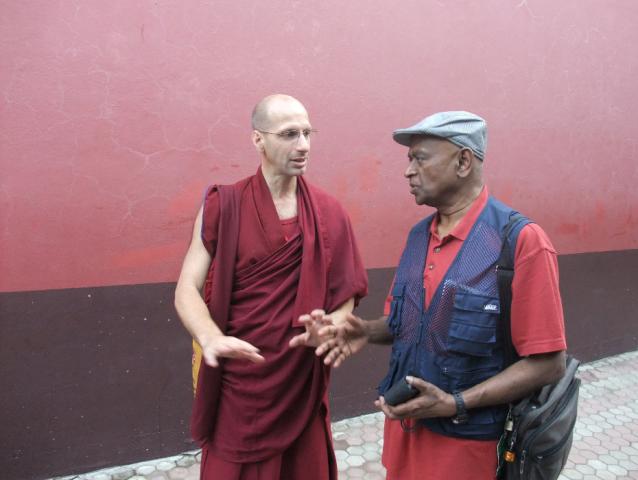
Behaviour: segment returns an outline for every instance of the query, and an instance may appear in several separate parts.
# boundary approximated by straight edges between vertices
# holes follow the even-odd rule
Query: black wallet
[[[403,403],[410,399],[415,397],[418,394],[419,390],[408,383],[404,377],[396,383],[388,390],[387,390],[383,396],[387,405],[394,406]]]

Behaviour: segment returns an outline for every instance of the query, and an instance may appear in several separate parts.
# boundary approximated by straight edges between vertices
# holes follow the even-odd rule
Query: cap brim
[[[393,132],[393,137],[394,141],[402,145],[409,147],[411,146],[412,138],[414,136],[426,136],[438,138],[445,140],[449,140],[449,139],[422,129],[401,129]]]
[[[393,137],[394,141],[402,145],[410,147],[412,136],[419,134],[421,133],[413,130],[405,129],[400,129],[402,130],[397,130],[393,132]]]

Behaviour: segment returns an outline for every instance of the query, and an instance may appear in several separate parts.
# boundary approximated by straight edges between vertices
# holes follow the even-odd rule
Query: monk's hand
[[[442,390],[434,385],[416,377],[409,376],[405,377],[408,383],[419,390],[417,396],[403,403],[393,406],[387,404],[383,396],[379,397],[375,404],[388,418],[395,420],[400,420],[410,418],[421,418],[450,417],[456,415],[456,405],[452,395]]]
[[[259,353],[259,349],[251,344],[245,341],[235,337],[222,335],[215,335],[202,342],[201,346],[203,358],[207,365],[214,367],[219,367],[219,358],[229,358],[242,359],[258,363],[262,362],[266,359]]]
[[[298,320],[305,326],[305,332],[295,336],[290,340],[289,345],[291,347],[297,347],[301,346],[310,347],[317,347],[327,340],[331,333],[322,329],[325,327],[332,324],[333,320],[331,316],[326,314],[324,310],[320,309],[315,309],[309,314],[301,315]]]
[[[319,332],[321,337],[326,339],[317,347],[316,352],[317,356],[325,355],[324,360],[324,364],[338,367],[350,356],[358,352],[365,346],[368,341],[367,333],[365,327],[364,321],[351,313],[346,313],[342,319],[338,318],[334,319],[333,325],[329,325],[321,328]]]

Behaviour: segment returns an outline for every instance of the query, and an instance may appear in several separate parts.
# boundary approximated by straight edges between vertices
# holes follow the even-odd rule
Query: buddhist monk
[[[324,312],[332,323],[339,324],[367,292],[367,279],[347,214],[335,199],[303,178],[308,167],[311,139],[315,133],[303,104],[289,95],[273,94],[259,101],[252,113],[252,141],[260,161],[255,174],[232,185],[209,186],[195,222],[191,244],[186,255],[176,289],[175,304],[181,320],[201,350],[191,425],[192,436],[202,447],[201,478],[230,480],[275,479],[337,479],[337,471],[331,439],[327,395],[329,369],[311,347],[319,345],[318,326],[307,320],[312,311]]]

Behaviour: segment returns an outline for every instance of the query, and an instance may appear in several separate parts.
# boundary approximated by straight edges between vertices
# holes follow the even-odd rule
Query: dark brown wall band
[[[138,285],[0,294],[0,426],[0,469],[8,479],[33,479],[73,473],[169,455],[194,448],[188,437],[188,417],[191,399],[190,372],[190,340],[177,319],[172,306],[173,284]],[[560,256],[561,284],[566,317],[569,351],[582,360],[586,361],[638,348],[638,324],[632,320],[638,308],[638,250]],[[377,385],[387,366],[388,347],[370,347],[333,372],[331,395],[333,420],[373,411]],[[394,269],[369,269],[370,295],[359,307],[358,313],[366,319],[380,315]]]

